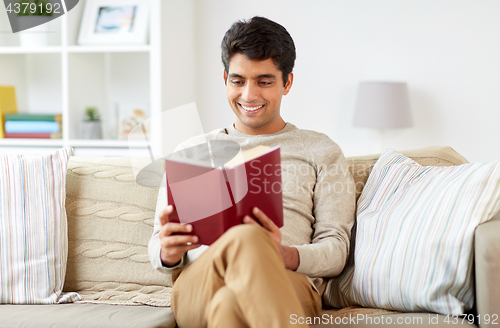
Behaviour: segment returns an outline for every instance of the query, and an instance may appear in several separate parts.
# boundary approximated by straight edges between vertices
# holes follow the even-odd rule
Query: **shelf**
[[[30,139],[24,138],[20,139],[10,138],[0,139],[0,146],[10,146],[33,147],[61,147],[65,144],[62,139]]]
[[[148,45],[141,45],[137,46],[75,46],[63,47],[59,46],[45,47],[30,48],[26,47],[0,47],[0,54],[55,54],[60,53],[66,50],[70,53],[90,53],[113,52],[149,52],[152,48]]]
[[[122,46],[71,46],[65,47],[57,46],[35,47],[37,48],[15,46],[7,47],[0,47],[0,54],[33,54],[56,53],[60,53],[65,50],[69,53],[109,53],[114,52],[118,53],[125,52],[149,52],[152,48],[148,45],[137,45],[135,46],[126,45]]]
[[[107,140],[103,139],[95,140],[86,140],[80,139],[65,141],[61,139],[36,139],[22,138],[18,139],[12,138],[4,138],[0,140],[0,146],[18,146],[41,147],[62,147],[66,145],[73,147],[105,148],[142,148],[147,149],[148,145],[148,142],[141,140],[135,140],[131,141],[125,140]]]
[[[106,46],[101,46],[95,45],[97,46],[69,46],[65,48],[70,53],[96,53],[119,52],[149,52],[152,48],[148,45],[120,45],[112,46],[104,45]]]
[[[19,46],[21,40],[18,35],[7,33],[0,36],[0,85],[11,85],[16,88],[17,108],[19,113],[61,113],[63,117],[63,139],[0,139],[0,147],[5,151],[20,149],[26,151],[36,150],[47,151],[51,148],[71,146],[81,154],[92,156],[99,153],[103,156],[127,156],[131,153],[149,156],[151,151],[159,154],[162,150],[161,121],[153,121],[150,125],[150,144],[142,139],[128,141],[116,139],[122,122],[130,116],[132,112],[139,109],[143,111],[146,117],[159,116],[162,111],[162,64],[161,17],[162,0],[151,0],[148,44],[136,45],[78,45],[78,36],[86,0],[82,0],[75,8],[59,19],[51,21],[53,36],[46,46]],[[95,106],[99,109],[102,125],[103,139],[95,140],[80,140],[80,124],[84,117],[85,108]],[[8,26],[8,15],[0,15],[0,26]]]
[[[61,53],[63,47],[59,46],[55,46],[37,47],[28,47],[12,46],[10,47],[0,47],[0,54],[36,54],[57,53]]]
[[[131,141],[125,140],[105,140],[107,139],[92,140],[74,139],[68,141],[68,144],[73,147],[81,147],[104,148],[147,148],[148,144],[145,140],[135,140]]]

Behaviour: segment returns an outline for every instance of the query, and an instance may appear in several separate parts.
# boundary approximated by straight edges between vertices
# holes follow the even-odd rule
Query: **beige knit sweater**
[[[288,122],[283,129],[273,134],[252,136],[241,133],[232,126],[224,129],[215,130],[207,134],[190,139],[177,148],[182,149],[204,143],[208,140],[228,140],[237,142],[244,150],[260,145],[281,146],[283,204],[284,210],[284,225],[281,229],[283,245],[296,247],[299,253],[300,263],[297,272],[306,275],[313,286],[318,290],[323,282],[322,277],[332,277],[340,274],[346,262],[349,248],[350,235],[355,215],[355,196],[353,179],[348,170],[340,147],[324,134],[312,131],[299,129]],[[162,187],[159,192],[155,220],[154,232],[149,244],[149,255],[153,267],[168,274],[172,273],[172,268],[163,267],[160,258],[160,245],[158,233],[160,226],[158,213],[167,206],[166,188]],[[202,246],[186,253],[178,266],[184,266],[195,260],[208,246]]]

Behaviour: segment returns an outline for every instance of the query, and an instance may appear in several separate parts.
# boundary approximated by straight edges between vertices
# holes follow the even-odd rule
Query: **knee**
[[[268,232],[262,227],[254,225],[248,224],[240,224],[242,225],[235,226],[229,229],[221,238],[221,239],[234,242],[235,240],[240,241],[246,244],[250,244],[258,242],[258,243],[262,243],[262,241],[267,239],[272,240],[270,237]]]
[[[253,258],[257,261],[264,256],[278,256],[280,251],[268,232],[264,228],[255,225],[243,224],[230,229],[217,240],[211,247],[214,251],[214,256],[220,256],[226,259],[226,261],[230,259],[235,260],[251,261]]]

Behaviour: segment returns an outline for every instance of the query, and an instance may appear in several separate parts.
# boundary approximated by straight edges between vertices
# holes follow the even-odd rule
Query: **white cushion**
[[[354,256],[354,266],[346,269],[336,281],[338,295],[329,295],[328,299],[333,307],[343,307],[356,304],[368,307],[374,307],[402,311],[428,311],[446,314],[461,314],[473,307],[472,245],[475,228],[492,217],[500,208],[500,162],[464,164],[459,166],[441,167],[422,166],[392,149],[388,149],[380,157],[369,176],[358,202],[357,217],[356,246]]]
[[[60,300],[65,276],[67,256],[67,227],[65,207],[65,181],[67,164],[72,148],[65,148],[48,155],[30,155],[0,154],[0,277],[0,303],[33,304],[46,304],[55,303]]]

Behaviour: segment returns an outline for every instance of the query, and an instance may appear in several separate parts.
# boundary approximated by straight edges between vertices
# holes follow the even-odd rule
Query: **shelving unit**
[[[93,150],[109,148],[108,154],[116,156],[127,155],[149,156],[149,148],[156,154],[161,153],[161,121],[153,118],[161,115],[161,79],[161,0],[150,0],[149,28],[149,45],[109,45],[81,46],[77,44],[78,34],[85,1],[81,1],[73,10],[50,23],[54,33],[53,44],[43,47],[20,47],[15,35],[6,33],[0,34],[0,85],[15,85],[19,112],[34,113],[63,113],[63,139],[0,139],[0,150],[21,150],[43,147],[46,151],[63,146],[71,146],[75,148],[75,155],[85,154],[87,157]],[[145,110],[150,119],[148,140],[118,140],[118,123],[120,115],[125,115],[135,108]],[[79,140],[79,124],[83,119],[86,106],[97,106],[100,112],[103,125],[103,140]],[[0,13],[0,29],[9,27],[6,13]]]

